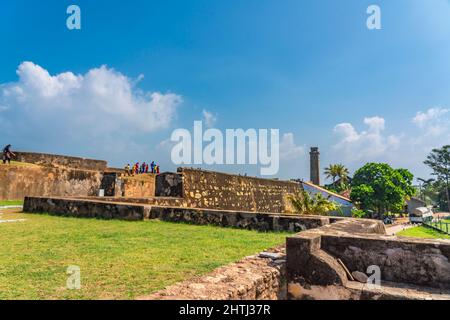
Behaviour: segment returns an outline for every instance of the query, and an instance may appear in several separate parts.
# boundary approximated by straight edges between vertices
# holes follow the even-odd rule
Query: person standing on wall
[[[127,164],[125,167],[126,174],[129,176],[133,175],[132,174],[131,172],[131,168],[130,164]]]
[[[151,172],[152,174],[155,173],[155,164],[153,160],[151,163],[150,170],[151,168]]]
[[[11,150],[11,144],[8,144],[8,145],[4,147],[3,152],[3,164],[6,164],[7,161],[9,165],[10,164],[11,158],[12,156],[16,156],[15,155]]]

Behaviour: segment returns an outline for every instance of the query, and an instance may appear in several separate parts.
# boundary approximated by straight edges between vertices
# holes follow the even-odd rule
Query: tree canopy
[[[436,177],[437,185],[441,185],[446,198],[447,206],[450,212],[450,176],[450,145],[446,145],[439,149],[433,149],[431,153],[428,155],[427,160],[423,162],[433,170],[432,175]]]
[[[352,190],[350,196],[353,202],[359,205],[361,209],[366,211],[370,210],[377,213],[380,217],[388,212],[399,211],[403,209],[406,199],[414,194],[415,190],[413,186],[413,174],[406,169],[394,169],[386,163],[368,163],[356,171],[352,181]]]

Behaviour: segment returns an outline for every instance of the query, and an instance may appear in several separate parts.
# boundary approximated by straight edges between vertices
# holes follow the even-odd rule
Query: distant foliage
[[[368,163],[356,171],[352,181],[351,200],[359,206],[364,212],[373,211],[380,217],[391,211],[398,212],[403,210],[405,203],[405,199],[414,195],[415,191],[413,184],[413,176],[407,169],[394,169],[387,164],[383,163]]]
[[[439,149],[433,149],[432,152],[428,155],[427,160],[423,162],[433,170],[432,175],[436,177],[435,182],[433,186],[438,192],[438,197],[441,208],[445,207],[450,211],[450,145],[446,145]],[[432,182],[435,180],[431,180]]]
[[[343,192],[351,189],[351,187],[349,183],[341,183],[339,184],[335,184],[325,185],[325,188],[330,191],[339,194]]]
[[[340,206],[334,202],[331,201],[320,193],[317,193],[312,196],[306,191],[303,190],[295,195],[289,197],[289,199],[295,209],[296,213],[306,215],[325,215],[329,212],[334,211],[340,211]]]

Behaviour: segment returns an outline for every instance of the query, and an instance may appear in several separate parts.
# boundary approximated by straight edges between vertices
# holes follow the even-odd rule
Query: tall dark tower
[[[318,147],[311,147],[310,156],[310,179],[312,183],[316,185],[320,185],[320,170],[319,155],[320,155]]]

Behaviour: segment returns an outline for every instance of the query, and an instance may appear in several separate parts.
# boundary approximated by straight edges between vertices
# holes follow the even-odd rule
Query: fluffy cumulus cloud
[[[305,155],[305,147],[296,145],[295,141],[294,140],[294,134],[292,133],[284,133],[281,138],[280,143],[280,159],[283,160],[297,160]]]
[[[70,112],[72,120],[81,118],[85,120],[88,116],[96,120],[105,119],[114,120],[133,125],[139,130],[152,131],[167,127],[174,115],[177,106],[181,101],[181,97],[175,94],[162,94],[158,92],[143,92],[135,87],[132,80],[120,73],[105,66],[92,69],[83,75],[76,75],[72,72],[68,72],[52,75],[42,67],[31,62],[24,62],[18,67],[17,74],[19,79],[16,83],[2,84],[0,92],[3,106],[9,109],[14,108],[22,108],[31,113],[49,113],[58,114]],[[103,120],[96,124],[101,127]]]
[[[412,127],[403,129],[407,129],[406,133],[400,132],[393,134],[386,134],[387,128],[385,120],[380,117],[370,117],[364,119],[365,130],[358,131],[353,124],[347,123],[341,123],[335,126],[334,131],[336,141],[333,147],[333,162],[345,162],[353,170],[361,166],[366,162],[387,162],[397,167],[404,167],[409,169],[417,176],[421,176],[426,177],[429,173],[428,168],[422,163],[426,157],[433,148],[437,148],[449,143],[450,139],[450,109],[442,108],[430,108],[428,109],[419,111],[412,115],[408,121],[412,123]]]
[[[31,62],[23,62],[17,69],[18,81],[10,83],[0,84],[0,119],[9,124],[6,129],[17,136],[28,136],[28,139],[44,140],[48,139],[55,143],[56,138],[66,139],[93,144],[102,137],[108,137],[114,141],[131,138],[133,134],[152,132],[169,127],[176,113],[177,106],[182,102],[182,98],[178,95],[172,93],[148,92],[138,89],[137,84],[142,76],[134,80],[115,70],[106,66],[94,68],[83,74],[75,74],[71,72],[65,72],[53,75],[44,68]]]
[[[396,149],[399,145],[401,136],[387,135],[385,132],[385,121],[382,117],[375,116],[363,119],[366,126],[366,130],[358,131],[351,123],[340,123],[334,127],[334,134],[338,137],[338,141],[334,146],[334,152],[338,152],[342,155],[346,155],[347,158],[353,161],[358,161],[371,158],[374,159],[380,158],[388,152]]]
[[[450,109],[443,108],[439,107],[431,108],[425,111],[421,111],[417,112],[415,116],[412,120],[413,123],[423,130],[426,135],[437,136],[445,133],[449,129],[450,123]]]

